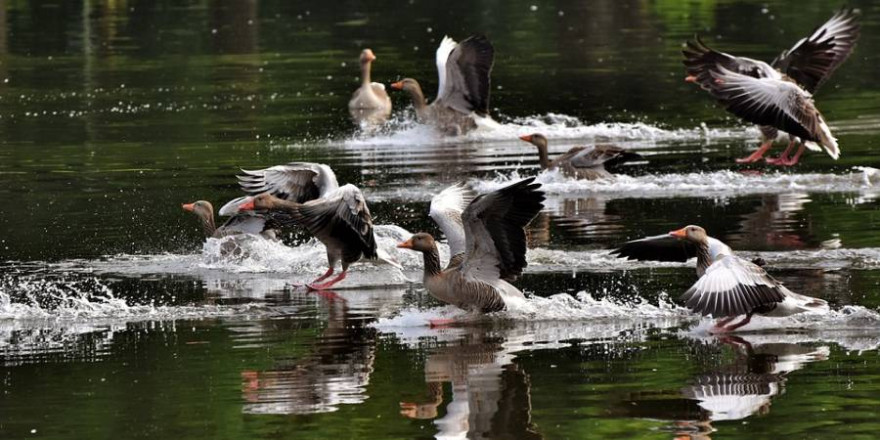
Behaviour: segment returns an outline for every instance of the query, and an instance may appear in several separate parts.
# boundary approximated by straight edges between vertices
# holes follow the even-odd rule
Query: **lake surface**
[[[880,154],[880,86],[876,81],[880,31],[880,1],[852,1],[861,13],[862,35],[854,54],[815,97],[841,145],[841,160],[810,152],[793,170],[733,163],[757,146],[758,131],[732,118],[703,92],[684,82],[680,46],[697,32],[717,48],[768,61],[830,17],[837,5],[821,1],[721,1],[475,2],[87,1],[0,1],[0,438],[843,438],[875,438],[880,427],[880,286]],[[179,204],[205,198],[217,206],[238,195],[235,172],[292,161],[318,161],[332,166],[341,181],[362,187],[376,221],[379,244],[401,261],[404,271],[359,264],[334,292],[310,293],[292,286],[324,273],[324,247],[294,230],[282,244],[249,241],[246,257],[222,257],[218,240],[205,240],[197,223]],[[414,231],[439,232],[426,215],[431,196],[449,184],[468,178],[481,193],[533,174],[545,185],[547,206],[530,227],[529,267],[518,284],[529,296],[527,309],[475,319],[432,300],[421,285],[421,257],[392,247]],[[678,305],[676,298],[695,281],[693,264],[619,262],[607,250],[629,239],[662,233],[695,222],[748,257],[763,257],[771,274],[795,291],[828,300],[831,313],[755,322],[735,335],[717,338],[706,332],[711,325]],[[363,133],[350,121],[346,104],[358,81],[357,55],[366,46],[376,51],[373,79],[387,84],[407,76],[418,78],[430,97],[437,84],[433,52],[445,33],[460,41],[473,33],[486,33],[497,48],[490,106],[500,128],[448,139],[414,123],[407,98],[394,93],[395,117],[377,133]],[[613,181],[579,182],[539,170],[534,149],[516,138],[536,131],[549,135],[552,154],[580,144],[613,143],[645,156]],[[454,317],[460,324],[431,329],[428,319]]]

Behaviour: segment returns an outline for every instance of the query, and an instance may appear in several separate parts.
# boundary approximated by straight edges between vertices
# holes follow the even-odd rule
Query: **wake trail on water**
[[[709,128],[704,124],[691,128],[665,128],[645,122],[611,122],[587,123],[573,116],[554,113],[511,118],[500,117],[500,121],[489,121],[479,124],[479,128],[461,136],[445,136],[430,126],[416,123],[412,114],[401,114],[380,129],[367,132],[360,132],[343,141],[344,146],[350,148],[385,146],[405,146],[410,147],[448,145],[468,143],[518,142],[518,136],[539,132],[554,140],[576,140],[582,142],[605,142],[626,141],[639,142],[640,147],[647,148],[650,144],[675,141],[738,139],[756,139],[758,132],[753,127]]]

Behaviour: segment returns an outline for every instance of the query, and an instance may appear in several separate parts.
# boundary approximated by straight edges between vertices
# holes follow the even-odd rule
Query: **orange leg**
[[[761,146],[755,152],[748,156],[743,158],[736,159],[736,163],[752,163],[757,161],[761,159],[772,146],[773,142],[772,140],[768,140],[761,144]]]

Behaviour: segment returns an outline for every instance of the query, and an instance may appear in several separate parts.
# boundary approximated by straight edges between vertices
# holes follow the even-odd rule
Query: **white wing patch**
[[[439,96],[444,89],[446,82],[446,64],[450,54],[458,45],[453,39],[445,35],[436,52],[436,62],[439,79],[438,90],[437,95]]]

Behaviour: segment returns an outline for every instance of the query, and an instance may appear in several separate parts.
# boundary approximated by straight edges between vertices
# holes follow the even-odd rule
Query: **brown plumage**
[[[326,246],[329,267],[326,273],[307,285],[310,289],[319,290],[327,289],[346,278],[348,266],[362,259],[379,259],[373,229],[372,218],[363,195],[359,189],[352,185],[345,185],[319,199],[299,203],[283,200],[266,193],[253,197],[252,201],[241,206],[241,210],[266,210],[269,216],[280,223],[301,225]],[[337,263],[341,263],[342,271],[337,277],[321,284],[316,284],[332,275]]]
[[[428,104],[421,87],[415,79],[406,78],[391,85],[393,89],[406,91],[410,94],[419,122],[432,125],[449,135],[463,134],[477,127],[474,116],[487,117],[489,112],[490,75],[494,60],[494,48],[485,36],[472,36],[457,44],[448,37],[444,38],[437,51],[436,57],[439,80],[437,97],[432,103]]]
[[[790,49],[784,51],[770,64],[749,58],[733,56],[710,48],[698,38],[687,42],[683,52],[688,81],[697,82],[732,113],[747,121],[761,125],[762,145],[755,153],[736,162],[749,163],[759,160],[770,149],[780,130],[789,135],[790,143],[784,153],[775,159],[767,159],[767,163],[790,166],[797,163],[805,147],[818,151],[822,148],[835,160],[839,155],[837,144],[813,102],[812,95],[851,54],[859,35],[860,27],[853,9],[842,9],[807,37],[800,40]],[[789,158],[789,154],[797,142],[801,144],[796,154]]]
[[[736,256],[729,247],[720,241],[708,236],[702,227],[690,225],[667,234],[630,241],[611,253],[629,259],[660,261],[686,261],[696,255],[698,281],[680,297],[692,311],[719,318],[716,328],[723,332],[732,331],[747,324],[754,314],[775,317],[783,317],[807,311],[822,311],[828,308],[827,303],[823,300],[794,293],[770,275],[759,265]],[[747,315],[742,321],[732,325],[726,325],[739,315]]]
[[[200,200],[195,202],[181,205],[183,209],[196,215],[199,219],[206,237],[220,238],[232,235],[245,234],[259,234],[265,238],[276,239],[276,233],[275,229],[269,226],[265,217],[256,213],[238,213],[230,217],[221,227],[216,227],[213,207],[211,202]]]
[[[630,161],[641,160],[642,156],[619,147],[611,145],[598,145],[590,147],[576,146],[552,161],[549,160],[548,147],[548,142],[546,137],[538,132],[530,135],[521,136],[520,139],[534,145],[538,150],[540,167],[544,170],[549,169],[558,169],[565,175],[572,178],[587,180],[594,180],[613,177],[612,173],[607,170],[605,166],[612,167]]]
[[[468,203],[463,202],[472,194],[468,188],[460,184],[446,189],[432,200],[431,215],[443,218],[438,224],[449,240],[451,253],[454,257],[446,269],[442,269],[436,242],[432,236],[426,233],[419,233],[397,246],[422,252],[424,256],[424,286],[435,298],[466,310],[485,312],[502,311],[506,305],[505,300],[524,296],[522,292],[509,283],[520,276],[525,265],[526,239],[524,228],[543,207],[544,196],[532,177],[490,193],[479,196]],[[454,208],[464,206],[463,211]]]

